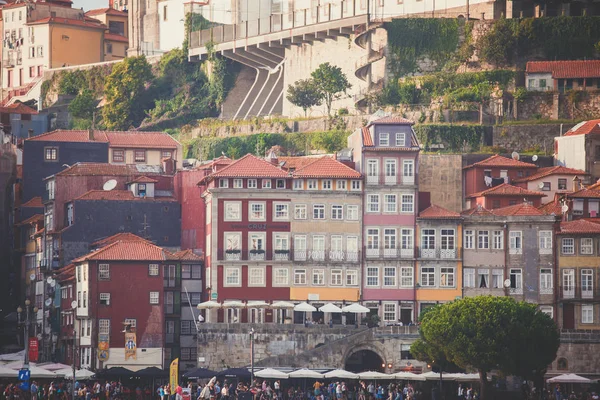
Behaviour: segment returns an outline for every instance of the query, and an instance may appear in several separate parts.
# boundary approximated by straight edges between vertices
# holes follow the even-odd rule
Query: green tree
[[[69,105],[68,109],[72,116],[76,118],[87,119],[92,119],[94,111],[96,110],[97,102],[94,95],[92,91],[88,89],[84,89],[75,97]]]
[[[147,100],[152,100],[145,97],[146,85],[153,79],[151,67],[144,56],[125,58],[122,62],[115,65],[110,75],[106,78],[105,87],[105,95],[106,103],[103,109],[103,119],[107,129],[119,129],[124,130],[143,119],[145,109],[148,104]]]
[[[421,317],[420,340],[416,342],[415,351],[424,361],[441,351],[445,359],[463,369],[476,369],[480,374],[481,398],[486,399],[487,374],[493,370],[498,370],[508,375],[516,375],[540,383],[548,365],[555,359],[559,344],[559,333],[554,321],[531,304],[523,302],[517,302],[507,297],[478,296],[459,300],[435,307]]]
[[[315,84],[313,80],[309,79],[304,80],[299,80],[288,87],[287,100],[293,104],[303,109],[306,118],[307,115],[307,110],[314,106],[319,106],[322,102],[322,96]]]
[[[512,65],[516,43],[516,36],[513,30],[513,23],[503,18],[496,21],[491,30],[480,38],[477,43],[480,59],[496,66],[507,66]]]
[[[339,67],[330,65],[329,63],[322,63],[316,70],[311,73],[311,76],[316,87],[325,103],[329,117],[331,114],[331,106],[333,101],[341,98],[342,94],[353,86],[348,81],[346,76]]]

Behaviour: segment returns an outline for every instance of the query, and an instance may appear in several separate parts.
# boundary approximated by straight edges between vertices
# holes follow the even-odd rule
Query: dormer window
[[[219,182],[219,188],[228,188],[229,186],[229,180],[227,179],[220,179]]]
[[[263,179],[262,182],[262,188],[265,189],[271,189],[271,180],[269,179]]]
[[[145,197],[146,195],[146,184],[142,183],[139,183],[138,186],[138,196],[141,197]]]
[[[382,146],[389,146],[389,133],[380,133],[379,138],[379,145]]]
[[[396,146],[401,147],[405,146],[405,133],[396,133]]]

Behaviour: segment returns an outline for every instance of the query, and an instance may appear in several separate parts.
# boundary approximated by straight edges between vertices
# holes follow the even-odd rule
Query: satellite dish
[[[511,281],[510,279],[506,279],[504,282],[504,286],[505,288],[509,288],[511,285]]]
[[[46,281],[47,281],[48,284],[51,284],[53,282],[53,278],[52,277],[48,277]]]
[[[30,275],[30,279],[31,281],[35,281],[36,277],[36,275],[37,274],[33,273]]]
[[[513,160],[517,160],[517,162],[520,158],[520,156],[518,152],[514,151],[515,152],[512,152],[511,156]]]
[[[538,160],[538,156],[537,155],[533,155],[532,157],[532,161],[535,162]]]
[[[48,298],[49,299],[46,299],[44,304],[48,307],[52,304],[52,299]]]
[[[53,280],[50,284],[50,285],[53,289],[56,285],[56,281]]]
[[[570,207],[566,204],[565,204],[561,207],[561,211],[564,213],[568,212],[569,208]]]
[[[110,191],[116,188],[117,185],[117,181],[113,179],[109,180],[103,185],[103,190],[106,191]]]
[[[73,300],[71,303],[71,308],[73,309],[77,308],[77,304],[78,305],[76,300]]]
[[[543,189],[544,187],[544,183],[542,182],[541,181],[538,185],[539,190],[540,189]]]

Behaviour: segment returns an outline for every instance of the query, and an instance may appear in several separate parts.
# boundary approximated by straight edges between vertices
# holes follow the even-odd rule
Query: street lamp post
[[[76,376],[76,345],[77,331],[77,327],[75,323],[76,319],[77,301],[73,300],[71,304],[73,315],[73,336],[72,359],[72,371],[73,375],[72,388],[72,400],[76,399],[75,398],[75,394],[76,388],[75,390]]]
[[[31,302],[28,298],[25,302],[25,319],[23,322],[21,319],[21,315],[23,311],[23,308],[19,306],[17,309],[18,317],[18,323],[24,325],[24,350],[25,348],[24,355],[24,363],[23,368],[29,370],[29,326],[31,322],[30,315]],[[36,314],[38,310],[37,307],[33,307],[33,313]]]
[[[254,338],[255,332],[253,327],[250,332],[251,348],[251,385],[253,385],[254,381]]]

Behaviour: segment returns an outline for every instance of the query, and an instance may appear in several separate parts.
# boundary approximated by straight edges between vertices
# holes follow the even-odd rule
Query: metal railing
[[[419,250],[419,254],[420,258],[435,259],[456,259],[460,258],[460,253],[461,253],[459,248],[449,249],[434,248],[432,249],[424,248],[420,247]]]
[[[331,3],[287,13],[274,14],[254,20],[242,22],[238,24],[222,25],[190,33],[191,48],[203,47],[210,42],[222,43],[242,39],[254,37],[327,22],[340,20],[356,16],[367,15],[367,9],[361,9],[360,0],[342,0],[337,3]]]
[[[414,185],[415,181],[415,175],[403,175],[402,173],[398,173],[394,175],[381,174],[377,175],[366,175],[365,178],[366,185]],[[384,147],[391,147],[389,148],[398,147],[405,147],[403,146],[396,146],[394,142],[388,146],[381,146]]]
[[[288,250],[273,250],[269,252],[263,251],[258,252],[247,251],[231,252],[227,253],[226,251],[221,249],[219,252],[226,261],[265,261],[269,260],[280,261],[296,261],[301,262],[305,261],[328,262],[357,262],[361,261],[361,251],[323,250],[297,249],[292,248]],[[411,258],[413,253],[411,248]]]
[[[366,246],[365,249],[365,255],[367,259],[391,258],[395,258],[410,259],[414,258],[414,248],[400,248],[396,247],[392,248],[390,247],[370,247]]]

